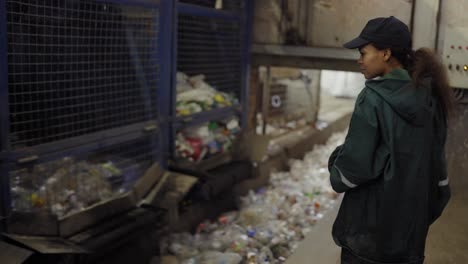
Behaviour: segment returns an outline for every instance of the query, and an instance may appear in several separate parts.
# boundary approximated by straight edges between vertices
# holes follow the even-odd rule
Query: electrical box
[[[449,80],[451,87],[468,89],[468,27],[451,27],[446,29],[445,33],[444,46],[442,57],[445,65],[447,67]]]

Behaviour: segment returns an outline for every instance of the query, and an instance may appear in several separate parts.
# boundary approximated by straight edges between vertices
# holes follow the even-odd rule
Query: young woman
[[[335,191],[345,193],[332,233],[335,241],[342,249],[342,263],[423,263],[426,237],[430,225],[440,216],[450,197],[444,148],[447,134],[447,119],[453,108],[452,93],[447,80],[445,69],[435,54],[428,49],[420,49],[414,52],[411,48],[412,42],[408,27],[402,22],[394,17],[370,19],[358,38],[344,44],[345,48],[358,49],[361,55],[358,64],[366,79],[365,87],[357,99],[345,143],[337,148],[330,157],[329,166],[331,184]]]

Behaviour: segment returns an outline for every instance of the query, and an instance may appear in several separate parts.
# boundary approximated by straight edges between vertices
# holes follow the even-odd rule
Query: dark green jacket
[[[329,161],[330,178],[333,189],[338,192],[345,192],[339,213],[333,227],[333,236],[336,243],[352,252],[356,257],[358,263],[423,263],[426,237],[430,224],[438,218],[450,198],[444,148],[446,139],[447,127],[445,115],[440,109],[437,99],[432,95],[431,78],[426,78],[418,88],[414,88],[407,70],[397,69],[379,79],[368,80],[364,89],[358,97],[345,143],[336,149]]]

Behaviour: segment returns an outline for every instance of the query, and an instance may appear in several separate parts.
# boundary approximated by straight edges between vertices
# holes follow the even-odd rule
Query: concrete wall
[[[352,39],[358,35],[368,20],[377,17],[388,16],[393,15],[409,25],[411,24],[411,19],[413,0],[394,0],[390,1],[372,0],[320,0],[318,1],[313,1],[314,4],[310,6],[309,13],[308,37],[307,42],[308,46],[331,47],[341,47],[343,43]]]
[[[394,15],[409,25],[411,24],[411,19],[413,0],[394,0],[390,1],[374,0],[282,0],[256,0],[255,5],[255,14],[254,21],[253,42],[257,44],[275,44],[304,45],[318,47],[341,47],[344,42],[353,38],[358,35],[368,20],[375,17]]]
[[[441,0],[441,10],[439,30],[438,47],[442,49],[444,45],[445,33],[447,27],[468,27],[468,15],[467,17],[468,9],[468,0]]]

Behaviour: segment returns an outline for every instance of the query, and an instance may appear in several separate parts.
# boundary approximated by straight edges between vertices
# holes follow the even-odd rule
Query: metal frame
[[[338,48],[320,48],[300,46],[274,45],[252,45],[252,50],[253,60],[252,64],[256,67],[265,65],[266,66],[285,66],[301,68],[322,69],[339,70],[359,72],[359,68],[356,62],[359,56],[357,51]]]
[[[94,138],[95,140],[87,143],[83,143],[79,146],[69,145],[66,144],[68,140],[63,140],[59,142],[56,142],[54,151],[46,151],[36,148],[26,149],[22,151],[8,153],[8,156],[0,157],[2,159],[6,162],[22,164],[47,162],[61,157],[72,156],[76,154],[96,151],[105,148],[146,137],[148,137],[151,133],[158,137],[158,133],[153,130],[145,131],[142,130],[137,132],[133,131],[123,134],[116,131],[111,131],[114,133],[105,133],[107,134],[97,133],[86,136],[89,138]],[[158,142],[151,143],[156,147],[158,146]],[[79,140],[75,141],[79,143]],[[49,145],[45,147],[51,147]]]
[[[242,58],[242,84],[244,85],[244,89],[241,89],[241,103],[242,107],[241,126],[246,128],[248,125],[248,115],[249,109],[248,92],[250,88],[250,79],[251,57],[251,48],[252,30],[254,11],[254,1],[244,1],[244,10],[242,18],[242,43],[243,47]]]
[[[151,120],[144,122],[132,124],[122,127],[107,129],[62,140],[55,141],[18,150],[12,151],[9,144],[9,129],[8,78],[8,71],[7,54],[8,50],[7,31],[7,19],[6,0],[0,0],[0,119],[0,200],[0,221],[3,225],[1,230],[6,230],[6,221],[2,221],[11,213],[9,173],[15,163],[43,162],[69,155],[90,153],[97,150],[133,140],[146,137],[151,133],[153,139],[151,144],[155,149],[154,160],[160,162],[162,168],[167,167],[162,154],[167,147],[168,129],[167,123],[161,121],[161,117],[166,116],[170,108],[168,102],[171,81],[170,77],[171,53],[172,20],[173,15],[169,11],[173,11],[173,1],[169,0],[95,0],[95,2],[146,8],[158,8],[160,14],[154,19],[159,19],[158,23],[160,27],[158,38],[152,39],[154,48],[150,49],[154,60],[158,51],[159,58],[158,65],[160,77],[157,82],[157,113],[146,113],[151,115]]]
[[[193,4],[183,3],[178,3],[177,6],[178,14],[192,15],[197,16],[215,18],[219,18],[225,20],[231,20],[238,21],[241,19],[241,15],[234,13],[236,12],[229,11],[219,10],[211,8],[199,6]]]
[[[134,6],[151,7],[159,6],[160,2],[164,0],[94,0],[97,2],[108,3],[117,4]]]
[[[160,68],[161,79],[158,91],[159,117],[160,126],[159,137],[160,143],[161,157],[160,159],[161,167],[167,168],[167,162],[171,145],[169,142],[170,135],[172,130],[169,123],[169,116],[171,116],[171,106],[175,104],[175,100],[171,94],[171,88],[175,82],[175,75],[171,74],[175,69],[175,65],[173,65],[175,49],[172,48],[176,39],[176,31],[174,25],[174,19],[176,19],[176,15],[174,1],[170,0],[161,0],[160,7],[166,14],[160,17],[160,33],[162,37],[159,48],[160,59],[164,66]]]
[[[6,153],[9,149],[9,120],[8,87],[8,67],[7,54],[8,50],[7,45],[8,45],[7,38],[7,27],[6,4],[5,0],[0,0],[0,153]],[[0,197],[1,201],[0,206],[0,231],[4,231],[6,228],[6,223],[5,218],[10,214],[10,188],[7,163],[4,159],[0,159]]]
[[[9,131],[9,118],[8,95],[8,60],[7,56],[8,52],[7,35],[7,28],[6,5],[5,0],[0,0],[0,114],[1,118],[0,122],[0,131],[1,135],[0,142],[0,151],[4,151],[9,149],[8,143],[9,143],[8,137]]]
[[[167,120],[169,121],[167,122],[169,129],[167,147],[168,153],[168,159],[172,158],[175,152],[175,140],[177,131],[173,124],[173,119],[175,119],[176,115],[175,111],[176,107],[177,94],[173,91],[176,89],[177,81],[176,77],[177,71],[177,62],[178,28],[178,21],[179,23],[178,14],[178,10],[177,8],[178,0],[172,2],[173,3],[171,15],[172,15],[172,35],[171,42],[172,40],[171,59],[171,63],[170,84],[169,99],[170,97],[167,114],[168,112]]]

